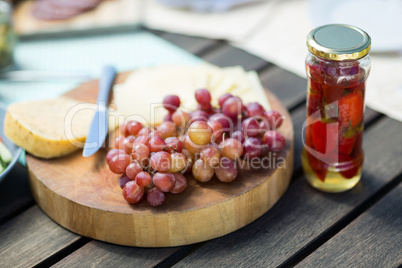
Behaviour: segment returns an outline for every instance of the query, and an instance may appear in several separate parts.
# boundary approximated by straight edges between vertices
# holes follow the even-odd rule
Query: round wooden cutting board
[[[274,95],[267,91],[267,96],[273,109],[280,111],[286,118],[279,130],[285,136],[287,143],[285,150],[279,153],[272,153],[262,169],[242,169],[235,181],[225,184],[214,178],[206,183],[198,183],[191,175],[187,175],[188,187],[183,193],[176,195],[167,193],[165,202],[162,206],[154,208],[145,201],[132,205],[125,201],[118,183],[119,176],[110,172],[105,160],[106,150],[101,150],[91,157],[83,158],[81,150],[62,158],[47,160],[26,155],[31,187],[34,198],[42,210],[51,218],[64,227],[78,234],[99,240],[122,245],[148,247],[160,247],[185,245],[212,239],[233,232],[255,220],[269,210],[285,192],[288,187],[293,167],[293,127],[290,115]],[[98,81],[91,81],[65,94],[73,98],[92,102],[96,100]],[[116,83],[121,83],[127,76],[126,72],[117,78]]]

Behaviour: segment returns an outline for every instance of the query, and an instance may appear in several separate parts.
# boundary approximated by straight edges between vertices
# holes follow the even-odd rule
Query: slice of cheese
[[[65,97],[60,97],[55,99],[47,100],[19,102],[8,106],[4,124],[4,131],[7,137],[31,154],[43,158],[50,158],[59,157],[70,153],[83,147],[96,107],[95,104],[81,102]],[[109,117],[109,129],[116,129],[117,123],[122,120],[114,111]]]
[[[258,102],[268,111],[272,109],[270,104],[267,98],[267,96],[263,87],[260,81],[258,74],[254,71],[247,72],[247,76],[249,80],[253,94],[254,97],[253,100],[249,100],[249,102]]]
[[[197,109],[197,103],[194,97],[195,91],[200,88],[207,88],[210,92],[212,97],[211,104],[216,107],[218,104],[218,99],[222,94],[229,93],[241,97],[245,103],[250,102],[259,102],[263,105],[265,109],[269,110],[270,108],[263,89],[255,73],[251,72],[245,72],[243,68],[239,66],[221,68],[208,64],[203,64],[196,66],[164,66],[142,69],[138,71],[134,71],[126,80],[123,84],[114,86],[114,102],[118,110],[125,116],[127,120],[136,120],[148,125],[160,124],[167,113],[162,104],[164,96],[173,94],[179,96],[181,101],[181,108],[187,111],[192,111]]]

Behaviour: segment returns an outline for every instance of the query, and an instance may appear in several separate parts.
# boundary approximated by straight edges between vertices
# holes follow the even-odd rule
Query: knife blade
[[[90,156],[97,152],[102,146],[108,133],[108,115],[107,108],[109,96],[110,89],[112,88],[116,74],[114,67],[110,66],[105,66],[102,71],[102,73],[99,84],[99,91],[97,99],[97,106],[96,111],[91,123],[88,135],[87,136],[83,151],[83,156],[86,157]]]

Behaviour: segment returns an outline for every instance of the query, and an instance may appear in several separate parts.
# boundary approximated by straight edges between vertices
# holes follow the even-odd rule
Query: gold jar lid
[[[355,60],[363,57],[369,53],[371,46],[371,38],[366,32],[357,27],[344,24],[331,24],[322,26],[316,28],[309,33],[307,37],[307,45],[310,52],[317,56],[325,59],[338,61],[351,60]]]

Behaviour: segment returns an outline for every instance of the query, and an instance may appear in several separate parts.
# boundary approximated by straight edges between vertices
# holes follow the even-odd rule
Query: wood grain
[[[222,183],[215,179],[207,183],[197,183],[190,175],[188,188],[181,195],[167,195],[165,203],[162,207],[154,208],[144,202],[134,205],[129,204],[122,198],[122,191],[118,185],[118,176],[110,172],[105,161],[105,151],[100,151],[91,157],[83,158],[80,152],[58,159],[44,160],[27,155],[31,186],[34,198],[43,211],[60,224],[70,230],[84,236],[122,245],[155,247],[185,245],[207,240],[227,234],[244,226],[259,217],[272,207],[287,189],[292,172],[293,154],[293,126],[291,120],[285,120],[280,130],[287,140],[287,146],[283,152],[272,155],[267,164],[274,165],[284,158],[283,168],[270,168],[255,170],[242,170],[235,181],[229,184]],[[86,84],[68,93],[67,96],[94,101],[97,82],[86,83]],[[290,117],[286,110],[272,94],[267,93],[273,109],[278,110],[288,118]],[[123,80],[127,74],[118,76],[117,83]]]
[[[160,37],[171,43],[192,53],[196,55],[200,55],[206,50],[212,46],[216,46],[219,42],[216,40],[209,39],[198,37],[192,37],[184,35],[177,34],[171,33],[163,33]]]
[[[328,241],[299,264],[298,267],[397,267],[402,264],[402,185],[401,184],[393,190],[371,208],[364,213],[334,237]]]
[[[32,6],[34,1],[29,0],[23,2],[18,5],[14,13],[14,28],[17,34],[24,35],[31,35],[41,33],[55,33],[63,31],[73,31],[92,30],[102,28],[111,28],[119,26],[125,26],[129,25],[133,26],[139,22],[139,12],[141,12],[140,6],[137,1],[127,0],[107,0],[94,9],[72,18],[63,20],[46,21],[37,19],[31,15]]]
[[[210,52],[203,55],[203,59],[213,64],[217,65],[221,67],[225,67],[237,65],[241,65],[246,71],[252,70],[256,70],[260,69],[269,65],[269,63],[258,57],[250,54],[244,51],[237,48],[232,47],[228,45],[223,46],[218,48]]]
[[[305,101],[307,92],[307,80],[287,71],[275,66],[273,66],[268,69],[262,72],[260,75],[261,82],[265,88],[269,88],[281,101],[289,110],[301,102]]]
[[[64,267],[68,268],[73,267],[153,267],[165,259],[179,250],[177,247],[152,249],[148,248],[128,247],[114,245],[97,241],[92,241],[71,254],[51,267]]]
[[[382,187],[388,183],[401,172],[400,159],[402,152],[402,136],[394,134],[402,132],[402,124],[392,119],[384,118],[366,132],[363,143],[366,157],[364,167],[362,180],[354,188],[347,192],[336,194],[324,193],[314,189],[304,179],[299,179],[292,183],[286,193],[270,211],[251,224],[232,234],[209,242],[190,255],[179,262],[176,267],[198,266],[209,267],[277,267],[290,258],[299,251],[314,243],[315,239],[333,226],[361,203],[368,199]]]
[[[41,212],[36,205],[6,223],[0,227],[0,267],[31,267],[39,263],[56,252],[77,241],[80,237],[62,228]]]

